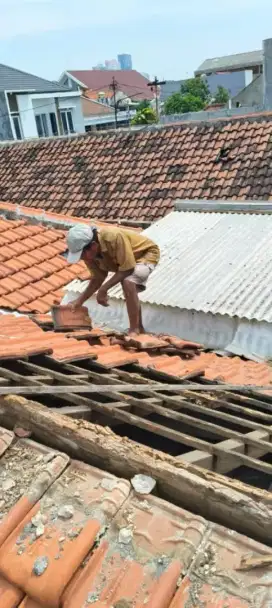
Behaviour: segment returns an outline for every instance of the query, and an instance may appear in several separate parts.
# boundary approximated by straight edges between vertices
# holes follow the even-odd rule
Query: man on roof
[[[83,260],[90,272],[91,278],[86,289],[72,304],[72,308],[79,308],[87,300],[96,293],[97,302],[103,306],[108,306],[108,290],[121,283],[126,303],[130,326],[129,333],[144,333],[141,308],[138,294],[146,289],[147,280],[160,260],[160,251],[158,246],[149,238],[138,232],[117,227],[104,228],[100,230],[83,224],[77,224],[70,229],[67,237],[68,253],[67,261],[72,264]],[[109,273],[114,273],[111,277],[107,278]]]

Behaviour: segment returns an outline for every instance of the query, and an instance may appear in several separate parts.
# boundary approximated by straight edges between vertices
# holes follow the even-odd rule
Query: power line
[[[118,103],[119,103],[126,99],[130,99],[132,95],[129,95],[119,100],[116,100],[116,93],[118,89],[118,86],[122,86],[126,87],[140,90],[144,92],[146,89],[142,87],[132,85],[123,83],[119,83],[115,80],[114,76],[112,83],[106,83],[95,89],[90,89],[91,93],[100,92],[104,88],[110,88],[113,92],[114,105],[115,117],[115,126],[117,129],[118,123]],[[13,116],[18,114],[19,116],[27,112],[33,112],[33,108],[28,108],[24,110],[18,110],[18,112],[4,112],[0,110],[0,116],[9,118],[9,120]],[[52,102],[39,106],[39,110],[50,107],[52,108],[54,106],[54,102]],[[91,97],[86,97],[87,100],[94,101]],[[142,93],[136,93],[133,97],[140,95]]]
[[[114,107],[115,119],[115,129],[117,129],[118,122],[117,113],[118,109],[116,99],[116,93],[118,89],[118,84],[114,76],[113,75],[112,82],[109,87],[113,92]]]
[[[159,81],[157,77],[156,76],[153,82],[149,82],[147,86],[149,86],[152,92],[153,90],[155,91],[156,109],[157,121],[159,121],[159,87],[162,85],[166,84],[166,81]]]
[[[117,130],[118,126],[118,104],[121,103],[127,99],[129,99],[132,97],[129,95],[125,96],[118,100],[116,98],[116,93],[118,90],[118,86],[127,86],[125,85],[121,85],[121,83],[117,82],[114,76],[113,78],[110,87],[113,92],[114,111],[115,113],[115,127]],[[141,95],[141,93],[137,93],[133,96],[135,97],[139,95]]]
[[[10,112],[12,113],[4,112],[0,111],[1,118],[2,117],[9,117],[13,115],[18,114],[20,115],[27,112],[32,112],[34,108],[28,108],[28,109],[17,111],[19,112]],[[93,93],[97,92],[101,92],[102,87],[103,88],[109,88],[109,84],[104,84],[106,85],[102,85],[98,88],[89,90]],[[39,106],[39,110],[48,107],[52,107],[54,104],[54,102],[50,102],[52,103],[48,103],[41,106]],[[95,101],[88,97],[87,99],[91,100],[89,101]],[[128,85],[123,85],[126,86]],[[42,92],[41,95],[43,94]],[[53,98],[53,93],[52,96]]]

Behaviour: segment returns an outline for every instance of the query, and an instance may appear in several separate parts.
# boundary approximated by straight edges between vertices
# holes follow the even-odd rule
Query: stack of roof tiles
[[[272,195],[272,150],[271,146],[272,126],[272,116],[268,113],[249,117],[229,119],[205,123],[187,123],[129,133],[111,133],[83,136],[67,139],[55,139],[0,146],[0,196],[2,200],[33,206],[39,205],[44,209],[77,216],[110,219],[121,218],[152,221],[161,217],[170,211],[176,198],[191,199],[257,199],[268,200]]]
[[[151,495],[136,495],[129,481],[99,470],[80,461],[71,460],[65,453],[55,452],[48,447],[27,439],[16,440],[14,433],[0,427],[0,486],[5,488],[1,502],[2,518],[0,522],[0,608],[86,608],[93,605],[99,608],[179,608],[193,606],[232,608],[268,607],[272,581],[269,576],[269,547],[256,542]],[[258,569],[240,570],[241,560],[248,554],[264,560],[264,565]],[[87,428],[84,432],[86,443],[89,435]]]
[[[65,334],[60,334],[50,331],[46,332],[30,319],[24,316],[17,317],[11,314],[0,316],[0,360],[7,359],[18,358],[40,354],[44,354],[52,356],[56,361],[69,361],[73,360],[93,357],[93,349],[86,340],[78,340]]]

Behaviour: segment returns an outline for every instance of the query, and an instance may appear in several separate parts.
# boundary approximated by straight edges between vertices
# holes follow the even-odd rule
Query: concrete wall
[[[262,106],[263,102],[263,75],[261,74],[251,82],[251,84],[238,93],[239,94],[233,97],[232,102],[234,106],[239,103],[243,106],[247,107],[256,106]]]
[[[183,114],[178,114],[161,116],[160,123],[164,125],[173,123],[178,122],[182,122],[186,121],[190,122],[197,121],[207,121],[213,119],[217,119],[230,117],[236,117],[243,116],[247,114],[253,114],[264,111],[264,109],[272,109],[272,103],[270,108],[266,108],[262,105],[258,106],[234,108],[230,110],[226,108],[214,111],[210,111],[190,112]]]
[[[264,69],[264,85],[263,89],[264,97],[264,104],[266,108],[271,107],[272,103],[272,39],[263,40]]]
[[[166,101],[166,99],[170,96],[176,93],[179,93],[181,89],[181,85],[187,81],[185,80],[168,80],[170,81],[166,81],[166,84],[161,86],[161,91],[160,98],[162,102]]]
[[[229,91],[230,97],[232,97],[236,95],[246,86],[248,77],[245,71],[237,72],[216,74],[212,74],[206,77],[207,83],[208,83],[211,94],[215,94],[217,90],[218,86],[222,86]],[[252,78],[252,71],[251,76]]]
[[[34,138],[38,136],[34,112],[33,109],[33,103],[30,95],[26,94],[21,95],[17,95],[17,100],[23,134],[23,138]]]

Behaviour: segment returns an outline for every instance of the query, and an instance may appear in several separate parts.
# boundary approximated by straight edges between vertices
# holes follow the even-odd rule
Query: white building
[[[73,91],[57,83],[46,80],[7,66],[0,64],[0,140],[18,140],[39,137],[48,137],[85,132],[85,128],[80,96],[80,91]]]

